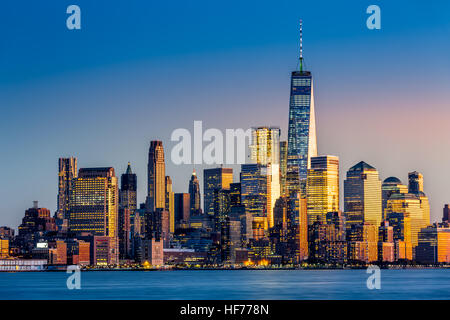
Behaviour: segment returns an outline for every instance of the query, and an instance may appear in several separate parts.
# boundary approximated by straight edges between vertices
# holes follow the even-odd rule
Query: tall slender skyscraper
[[[190,205],[190,214],[191,216],[200,214],[201,213],[200,206],[201,199],[200,190],[199,180],[198,179],[195,170],[194,170],[192,174],[191,178],[189,182]]]
[[[132,172],[130,163],[128,163],[127,169],[125,173],[121,175],[121,187],[119,195],[120,198],[119,201],[120,206],[123,208],[129,209],[132,214],[137,208],[137,175]]]
[[[252,128],[252,141],[250,146],[252,162],[266,167],[266,172],[268,180],[267,193],[267,217],[268,227],[273,227],[274,223],[273,214],[273,209],[277,200],[280,196],[280,129],[277,127],[258,127],[256,128]]]
[[[379,178],[378,171],[373,167],[363,161],[362,161],[352,167],[347,171],[347,178],[344,182],[344,209],[346,217],[346,222],[348,227],[357,224],[369,223],[378,227],[382,220],[382,205],[381,182]]]
[[[169,175],[165,177],[166,191],[166,203],[165,205],[166,209],[169,213],[169,229],[172,234],[175,230],[175,214],[174,195],[172,181]]]
[[[325,222],[327,213],[339,211],[339,158],[336,156],[325,155],[311,158],[311,167],[308,171],[307,186],[307,209],[308,225],[311,225],[317,221]]]
[[[57,208],[57,212],[56,217],[60,219],[68,219],[69,201],[69,197],[72,186],[72,180],[77,177],[77,158],[71,157],[69,158],[59,158],[58,184]]]
[[[311,157],[317,156],[317,149],[314,102],[313,87],[313,80],[311,72],[303,70],[302,35],[302,22],[300,22],[300,69],[291,73],[291,79],[288,136],[287,180],[287,192],[290,193],[300,191],[304,197],[307,175],[307,171],[311,166]]]
[[[148,186],[147,209],[150,212],[154,212],[157,208],[164,209],[165,207],[165,195],[166,191],[165,184],[165,168],[164,151],[162,141],[156,141],[151,141],[149,150],[148,165]]]
[[[287,196],[286,184],[287,166],[287,149],[288,144],[287,141],[281,141],[280,144],[280,194],[283,196]]]

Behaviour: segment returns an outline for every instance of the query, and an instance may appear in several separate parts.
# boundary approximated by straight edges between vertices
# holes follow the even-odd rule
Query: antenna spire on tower
[[[303,57],[302,40],[302,21],[300,18],[300,58],[299,56],[300,64],[300,72],[304,71],[303,70]]]

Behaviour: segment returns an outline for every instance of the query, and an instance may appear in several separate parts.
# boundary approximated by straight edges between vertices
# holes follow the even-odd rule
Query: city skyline
[[[134,60],[129,71],[125,72],[120,63],[93,66],[88,63],[78,73],[67,67],[40,75],[36,73],[42,65],[37,66],[24,81],[12,76],[7,83],[5,78],[17,70],[5,66],[5,75],[1,80],[1,104],[7,107],[7,113],[2,119],[2,137],[8,137],[1,146],[6,152],[0,163],[8,172],[2,171],[2,180],[11,182],[0,189],[4,197],[0,209],[2,216],[1,225],[17,226],[24,211],[32,200],[37,200],[53,214],[56,210],[57,178],[55,171],[58,157],[78,157],[78,168],[109,166],[115,168],[117,177],[125,171],[129,160],[138,178],[138,202],[145,202],[146,149],[150,140],[161,139],[170,153],[169,131],[178,127],[191,128],[194,120],[201,119],[207,110],[208,95],[188,97],[185,119],[175,119],[170,130],[162,130],[151,115],[161,113],[159,108],[147,106],[163,101],[163,107],[174,103],[173,97],[147,97],[141,87],[135,87],[138,99],[131,98],[132,91],[119,91],[120,102],[129,101],[126,108],[119,107],[109,95],[110,89],[121,87],[118,77],[124,75],[147,84],[157,84],[155,76],[145,76],[137,69],[150,70],[161,77],[162,83],[156,86],[168,94],[166,77],[174,76],[181,61],[187,73],[195,71],[194,87],[206,84],[209,78],[207,68],[217,57],[221,57],[214,66],[223,71],[227,69],[226,59],[236,64],[219,82],[227,87],[237,97],[225,99],[214,107],[219,110],[226,106],[249,106],[244,110],[231,108],[240,116],[231,115],[220,121],[208,116],[204,122],[207,127],[234,128],[257,125],[272,125],[281,127],[282,140],[286,140],[289,72],[295,69],[298,37],[298,15],[288,25],[275,28],[266,46],[254,42],[248,47],[238,45],[221,53],[206,50],[199,53],[180,52],[165,58],[167,63],[159,70],[146,58]],[[394,5],[382,4],[384,16],[382,31],[375,35],[364,29],[364,14],[360,12],[358,37],[366,38],[361,48],[368,56],[361,57],[353,64],[349,64],[351,47],[344,51],[333,41],[320,35],[328,30],[317,26],[311,16],[304,18],[307,35],[304,40],[306,66],[314,72],[319,154],[336,154],[340,160],[340,176],[359,161],[365,161],[378,169],[381,181],[390,176],[398,177],[406,185],[408,172],[416,170],[424,175],[424,189],[430,199],[432,221],[439,220],[443,205],[449,201],[445,185],[448,178],[435,168],[449,163],[450,157],[444,119],[449,112],[445,108],[450,100],[444,89],[449,75],[444,73],[446,60],[439,56],[432,66],[414,65],[418,74],[429,74],[433,88],[421,83],[415,73],[411,73],[411,63],[417,55],[427,56],[424,48],[406,47],[409,55],[399,66],[383,66],[390,51],[384,46],[392,40],[393,25],[389,24],[392,13],[389,8],[400,9]],[[55,109],[46,106],[50,103],[63,105],[62,114],[74,116],[79,112],[92,112],[95,119],[113,120],[116,124],[111,141],[109,129],[92,131],[98,122],[89,119],[62,127],[53,114]],[[186,192],[193,166],[175,166],[168,161],[165,169],[174,182],[174,192]],[[272,78],[263,80],[262,87],[273,88],[274,95],[265,93],[257,100],[259,105],[249,103],[261,89],[254,86],[247,75],[264,65]],[[347,67],[340,90],[332,89],[332,83],[337,80],[337,69],[324,70],[331,65],[331,55],[320,51],[326,47],[339,49],[337,60]],[[238,79],[240,75],[247,91],[229,87],[231,78]],[[411,37],[421,30],[420,25],[398,30]],[[449,27],[441,18],[428,26],[442,31]],[[273,42],[284,30],[289,30],[289,41]],[[356,19],[342,25],[343,38],[355,24]],[[393,80],[383,78],[377,69],[394,71]],[[374,79],[364,78],[358,69],[364,65],[366,72],[374,71]],[[116,120],[124,114],[131,116],[135,123],[120,123]],[[427,40],[434,54],[440,45],[438,31],[436,43]],[[433,6],[425,16],[441,17]],[[195,166],[202,189],[202,167]],[[401,11],[404,16],[414,12],[414,5]],[[373,61],[374,49],[379,50],[380,61]],[[101,112],[110,104],[111,113],[103,117]],[[99,70],[99,76],[84,83],[95,71]],[[124,139],[117,137],[126,130],[131,131]],[[209,54],[211,58],[202,64],[198,61]],[[163,111],[160,122],[169,121]],[[243,66],[251,54],[252,58],[249,66]],[[88,90],[88,85],[94,83],[96,91]],[[136,118],[146,118],[146,127]],[[236,182],[239,169],[233,166]],[[263,108],[261,114],[255,115],[256,108]],[[32,154],[33,162],[23,162]],[[55,88],[62,88],[61,94],[55,93]],[[362,122],[370,114],[372,121]],[[107,80],[104,84],[96,84],[100,79]],[[382,78],[386,81],[384,85],[377,84]],[[19,93],[25,93],[22,97],[12,98]],[[217,90],[207,86],[213,95]],[[313,12],[318,9],[313,7],[305,9]],[[383,96],[374,95],[384,89]],[[422,94],[413,92],[422,87]],[[221,30],[222,37],[228,34],[225,30]],[[60,133],[59,137],[53,137],[56,130]],[[61,77],[68,82],[59,84]],[[278,56],[283,57],[282,62],[276,61]],[[36,127],[35,120],[44,125]],[[391,59],[400,58],[398,52]],[[165,67],[168,74],[160,73]],[[371,114],[376,107],[379,113]],[[97,104],[98,109],[88,109]],[[15,109],[26,111],[19,114]],[[88,12],[90,5],[84,5]],[[387,87],[393,86],[395,92]]]

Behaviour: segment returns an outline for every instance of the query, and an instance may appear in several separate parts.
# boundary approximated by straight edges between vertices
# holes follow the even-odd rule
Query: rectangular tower
[[[77,158],[72,157],[68,158],[59,158],[58,184],[57,209],[57,217],[60,219],[67,219],[68,212],[69,206],[69,197],[72,186],[72,180],[77,177]]]
[[[203,188],[204,186],[204,212],[207,214],[214,215],[214,190],[229,189],[230,185],[233,181],[233,172],[232,168],[213,168],[211,169],[204,169],[203,177],[204,181]]]

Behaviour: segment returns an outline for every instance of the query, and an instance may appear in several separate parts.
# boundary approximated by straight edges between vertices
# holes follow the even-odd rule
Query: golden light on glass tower
[[[280,194],[283,196],[288,196],[287,187],[287,154],[288,146],[287,141],[281,141],[280,144]]]
[[[405,234],[410,234],[410,240],[413,247],[416,247],[418,244],[418,234],[422,228],[426,227],[426,223],[423,218],[423,210],[421,206],[421,203],[419,198],[412,194],[403,194],[398,193],[391,195],[387,202],[386,215],[388,218],[393,213],[401,213],[410,220],[410,230],[405,230]]]
[[[352,167],[347,172],[347,178],[344,182],[344,210],[346,217],[346,222],[348,227],[354,224],[371,224],[378,227],[382,220],[382,202],[381,183],[378,172],[375,168],[362,161]]]
[[[327,155],[325,156],[311,157],[311,169],[308,169],[306,190],[307,202],[307,207],[308,225],[312,225],[316,221],[326,221],[326,214],[329,212],[335,212],[339,211],[339,159],[337,156]]]
[[[424,192],[424,180],[422,174],[416,171],[408,173],[408,189],[409,193],[416,195],[420,200],[421,206],[423,213],[423,218],[424,222],[428,225],[430,224],[430,208],[429,201],[427,197]]]
[[[73,180],[72,189],[70,194],[69,225],[70,231],[77,233],[86,232],[90,233],[95,236],[106,236],[110,238],[110,262],[113,264],[118,262],[118,180],[112,167],[104,168],[83,168],[79,170],[78,177]]]
[[[268,182],[267,191],[267,217],[268,227],[273,227],[274,223],[273,218],[273,209],[277,200],[280,196],[280,128],[274,127],[266,127],[256,127],[252,128],[252,140],[250,146],[250,151],[251,159],[253,163],[262,165],[267,167]]]
[[[149,150],[148,163],[148,186],[147,209],[151,212],[155,211],[158,208],[165,209],[165,195],[166,191],[165,182],[165,166],[164,151],[162,141],[156,141],[151,141]]]

